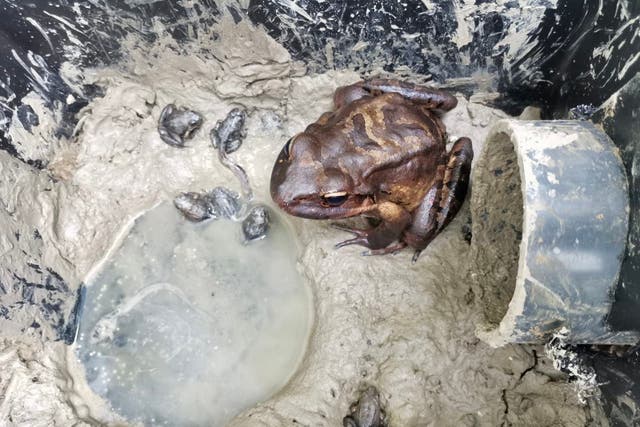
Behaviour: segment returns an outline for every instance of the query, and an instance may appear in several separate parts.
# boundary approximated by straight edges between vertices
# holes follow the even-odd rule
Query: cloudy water
[[[304,352],[310,323],[310,294],[295,268],[296,254],[292,236],[281,221],[275,221],[264,240],[243,245],[240,223],[222,220],[196,224],[186,221],[171,204],[165,203],[139,217],[125,239],[88,283],[77,342],[76,354],[86,371],[86,378],[92,390],[106,399],[115,411],[131,421],[152,425],[222,425],[242,410],[268,397],[283,386],[296,368]]]

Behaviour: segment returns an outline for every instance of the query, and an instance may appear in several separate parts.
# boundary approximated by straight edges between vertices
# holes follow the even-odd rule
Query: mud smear
[[[488,329],[493,329],[497,327],[507,312],[515,287],[519,256],[519,248],[522,237],[523,205],[521,182],[515,151],[509,135],[502,134],[493,140],[493,144],[485,156],[479,161],[478,166],[483,173],[476,181],[472,197],[479,201],[475,204],[481,211],[475,213],[472,231],[475,242],[472,258],[475,265],[494,266],[493,270],[486,268],[474,278],[480,291],[478,297],[482,305]]]
[[[79,112],[79,123],[72,139],[63,140],[52,150],[45,169],[37,170],[0,151],[0,169],[11,177],[11,185],[0,185],[0,198],[8,207],[0,213],[0,226],[9,232],[2,242],[8,265],[17,272],[25,271],[25,256],[19,250],[44,252],[43,258],[69,285],[61,300],[71,311],[78,286],[93,266],[100,261],[132,218],[161,201],[169,200],[182,191],[203,191],[219,185],[233,187],[236,179],[216,162],[215,153],[210,149],[207,130],[233,107],[246,108],[248,136],[235,158],[247,171],[257,199],[268,202],[268,182],[273,163],[284,142],[331,107],[334,88],[360,79],[352,70],[311,75],[262,30],[228,16],[188,45],[178,45],[169,37],[160,37],[148,46],[137,39],[127,39],[129,56],[115,67],[83,71],[84,83],[99,86],[104,96],[95,99]],[[290,218],[299,246],[298,269],[313,291],[315,320],[306,357],[288,384],[271,398],[239,415],[229,425],[339,425],[364,382],[375,385],[386,402],[385,409],[390,425],[599,425],[607,422],[595,417],[597,404],[582,405],[563,376],[546,365],[540,349],[511,345],[493,350],[474,337],[481,308],[470,289],[468,274],[469,247],[461,230],[470,215],[466,204],[448,228],[424,251],[418,263],[410,264],[411,251],[384,257],[361,257],[359,248],[332,249],[344,236],[324,222]],[[79,378],[66,361],[67,351],[63,343],[40,344],[41,334],[29,326],[37,311],[14,311],[3,320],[3,348],[0,354],[0,390],[7,390],[0,406],[0,416],[18,425],[63,425],[117,422],[118,418]],[[156,126],[162,107],[170,102],[191,107],[210,119],[182,151],[165,145],[156,133]],[[461,97],[459,106],[443,118],[451,136],[470,136],[477,151],[487,132],[487,126],[505,114]],[[36,229],[41,239],[19,239],[14,235],[32,235]],[[41,118],[40,128],[50,125]]]

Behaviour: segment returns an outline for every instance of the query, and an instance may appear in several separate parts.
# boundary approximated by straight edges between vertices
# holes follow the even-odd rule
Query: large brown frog
[[[337,89],[334,96],[334,111],[325,113],[314,123],[288,141],[277,158],[271,177],[271,194],[274,201],[290,215],[314,219],[339,219],[361,215],[372,218],[373,228],[363,229],[336,226],[354,234],[354,238],[338,243],[336,247],[358,244],[371,249],[364,254],[383,254],[397,251],[408,245],[415,249],[414,262],[420,253],[450,221],[458,211],[466,195],[473,152],[469,138],[459,138],[447,154],[445,128],[435,111],[449,111],[457,105],[457,99],[444,91],[394,80],[370,79]]]

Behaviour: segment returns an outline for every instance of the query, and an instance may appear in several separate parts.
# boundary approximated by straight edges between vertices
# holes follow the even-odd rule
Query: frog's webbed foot
[[[369,240],[374,236],[371,235],[375,232],[375,228],[365,229],[361,229],[353,228],[336,223],[332,223],[332,227],[342,231],[350,232],[356,236],[356,237],[337,243],[334,247],[337,249],[346,246],[356,244],[370,248],[369,250],[362,252],[362,256],[382,255],[396,252],[407,246],[406,243],[399,241],[394,242],[382,248],[372,248],[372,246],[378,246],[373,242]]]
[[[356,237],[340,242],[334,245],[336,249],[346,246],[350,245],[357,244],[364,246],[368,246],[368,236],[374,228],[368,229],[362,229],[349,227],[339,223],[332,223],[331,226],[336,229],[354,234]]]
[[[379,204],[373,205],[365,215],[380,219],[380,223],[376,226],[368,229],[353,228],[338,224],[332,224],[335,228],[352,233],[355,237],[336,244],[336,248],[344,247],[348,245],[357,244],[372,250],[383,250],[399,239],[403,231],[411,221],[411,215],[403,207],[391,202],[384,202]]]

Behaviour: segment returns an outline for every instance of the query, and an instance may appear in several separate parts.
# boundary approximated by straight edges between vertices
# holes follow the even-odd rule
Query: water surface
[[[165,203],[139,217],[121,244],[88,283],[75,353],[84,366],[89,387],[112,404],[113,410],[132,421],[150,425],[211,426],[222,425],[239,412],[270,396],[286,382],[297,366],[304,352],[310,324],[310,294],[295,268],[296,253],[292,235],[287,227],[276,218],[265,240],[242,244],[241,223],[224,220],[195,223],[187,222],[171,204]]]

